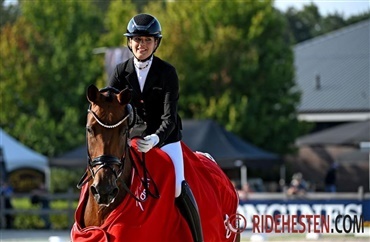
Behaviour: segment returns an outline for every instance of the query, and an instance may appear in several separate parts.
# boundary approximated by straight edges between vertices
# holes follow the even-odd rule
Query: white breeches
[[[185,180],[184,173],[184,168],[183,155],[180,141],[174,143],[170,143],[160,148],[164,151],[164,152],[168,154],[172,161],[174,165],[175,171],[175,197],[178,197],[181,193],[181,182]]]

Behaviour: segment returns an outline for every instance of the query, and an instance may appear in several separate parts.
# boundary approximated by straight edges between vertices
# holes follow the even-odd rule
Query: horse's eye
[[[89,134],[93,134],[93,130],[92,130],[91,126],[87,126],[86,129],[86,130]]]

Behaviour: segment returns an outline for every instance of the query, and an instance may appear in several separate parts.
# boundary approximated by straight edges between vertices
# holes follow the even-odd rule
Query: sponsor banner
[[[250,200],[239,204],[238,213],[245,218],[245,224],[241,226],[255,233],[346,233],[360,233],[364,230],[364,225],[370,222],[370,199],[359,200],[357,199],[339,199],[317,200],[285,200]]]

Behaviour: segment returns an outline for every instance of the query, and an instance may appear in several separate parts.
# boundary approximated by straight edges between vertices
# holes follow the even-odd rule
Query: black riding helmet
[[[150,36],[154,37],[158,40],[157,47],[154,49],[153,54],[159,46],[160,43],[162,38],[161,30],[161,26],[159,22],[154,16],[147,14],[142,13],[135,16],[128,22],[126,33],[124,34],[128,39],[133,37],[136,36]],[[132,51],[132,49],[131,48],[128,44],[130,51]]]

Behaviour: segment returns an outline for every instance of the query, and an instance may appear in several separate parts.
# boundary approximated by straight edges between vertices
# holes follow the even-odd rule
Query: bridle
[[[120,179],[124,169],[125,159],[127,158],[127,154],[132,159],[130,151],[129,140],[129,127],[126,127],[124,136],[126,140],[125,141],[125,151],[121,158],[116,157],[111,155],[102,155],[92,159],[89,153],[89,148],[87,139],[86,137],[87,153],[87,166],[89,171],[91,175],[89,176],[86,170],[84,174],[77,185],[77,188],[80,189],[85,184],[95,177],[96,175],[102,168],[107,167],[111,170],[115,177],[115,184]],[[149,186],[147,180],[148,177],[151,178],[146,168],[145,161],[145,154],[144,152],[141,160],[144,172],[144,180],[141,181],[149,196],[151,196],[154,198],[159,198],[158,188],[153,180],[153,186],[155,190],[155,195],[149,190]],[[86,112],[93,114],[92,115],[99,125],[105,128],[110,129],[116,128],[126,121],[129,118],[130,114],[128,114],[115,124],[111,125],[105,124],[101,121],[95,112],[91,110],[91,104]],[[140,202],[144,202],[147,198],[142,199],[133,194],[124,181],[122,179],[122,184],[127,193],[131,195],[134,199]],[[118,165],[119,168],[117,172],[114,168],[114,165]],[[93,167],[99,166],[94,173]]]
[[[96,174],[103,168],[107,167],[111,170],[114,175],[117,182],[123,171],[125,162],[126,155],[129,151],[128,139],[129,129],[126,127],[125,134],[126,139],[125,144],[125,152],[121,158],[116,157],[111,155],[102,155],[92,159],[89,153],[88,141],[86,139],[87,149],[87,166],[89,170],[91,175],[87,178],[87,170],[84,174],[77,186],[79,190],[81,187],[92,179],[94,179]],[[121,125],[125,121],[126,121],[130,114],[128,114],[115,124],[111,125],[104,124],[99,118],[95,112],[91,110],[91,104],[87,111],[87,112],[92,114],[95,120],[103,127],[108,129],[112,129],[117,127]],[[113,167],[114,165],[118,165],[119,168],[117,172]],[[93,167],[99,166],[94,173]]]

